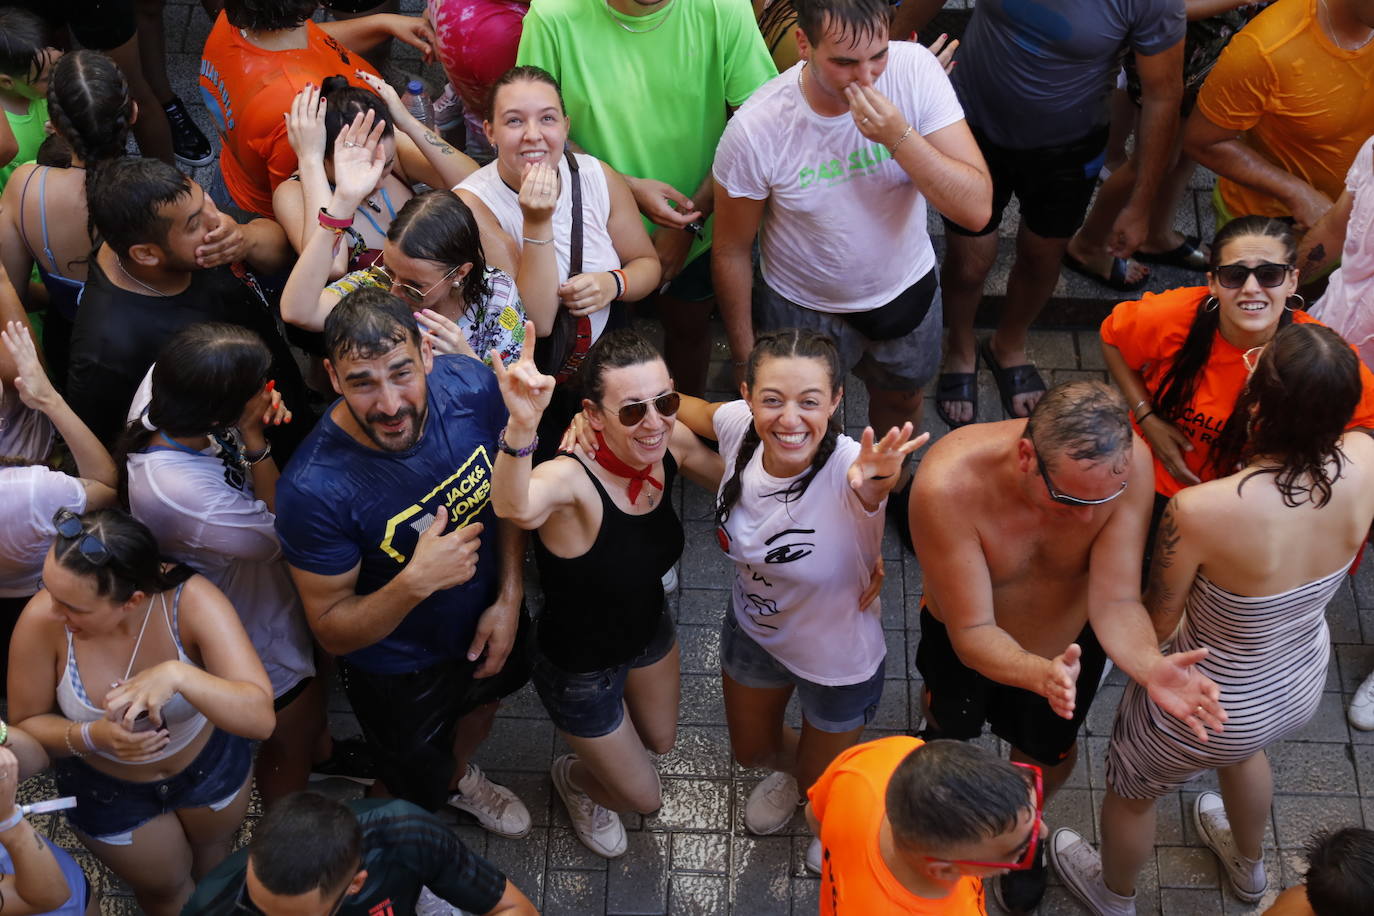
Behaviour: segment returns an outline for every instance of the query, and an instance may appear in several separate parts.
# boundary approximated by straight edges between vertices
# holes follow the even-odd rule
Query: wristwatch
[[[685,231],[689,232],[692,236],[699,236],[702,231],[704,231],[704,224],[702,220],[695,220],[683,227]]]

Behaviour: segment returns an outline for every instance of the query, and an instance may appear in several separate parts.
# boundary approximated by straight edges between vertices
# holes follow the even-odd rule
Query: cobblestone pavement
[[[563,747],[531,687],[509,700],[476,761],[522,797],[534,817],[532,836],[516,841],[492,837],[457,813],[444,814],[464,841],[502,867],[545,914],[694,914],[754,916],[816,913],[818,884],[802,867],[808,836],[800,814],[780,836],[752,837],[742,828],[743,801],[764,773],[739,769],[731,760],[722,706],[717,651],[731,570],[711,536],[709,497],[688,485],[675,495],[688,535],[677,594],[670,599],[682,647],[682,699],[677,746],[659,761],[665,804],[655,817],[627,816],[629,853],[610,864],[587,851],[574,837],[561,802],[555,801],[547,767]],[[1374,827],[1374,734],[1350,730],[1343,715],[1350,694],[1374,664],[1374,563],[1373,559],[1338,592],[1328,611],[1334,653],[1318,714],[1298,735],[1270,749],[1277,789],[1265,850],[1272,892],[1296,882],[1302,844],[1317,829],[1356,824]],[[1218,867],[1185,814],[1194,794],[1217,783],[1210,777],[1161,800],[1156,852],[1141,876],[1139,913],[1169,915],[1253,912],[1220,889]],[[920,683],[914,664],[922,583],[920,568],[889,533],[883,544],[888,574],[882,597],[888,651],[886,691],[868,738],[905,733],[920,726]],[[1085,752],[1075,774],[1045,811],[1049,826],[1072,826],[1095,841],[1104,781],[1103,761],[1114,710],[1125,686],[1121,672],[1110,674],[1085,725]],[[208,23],[196,0],[167,0],[166,23],[172,80],[208,133],[212,133],[194,84]],[[1046,330],[1033,332],[1029,351],[1049,382],[1106,375],[1094,332]],[[128,890],[86,853],[57,815],[34,816],[41,830],[75,853],[103,895],[106,914],[137,912]],[[1207,234],[1212,220],[1203,175],[1179,219],[1180,228]],[[864,389],[854,379],[843,408],[847,430],[857,437],[866,419]],[[329,713],[337,737],[356,734],[357,726],[341,693],[335,692]],[[995,388],[986,369],[980,375],[980,418],[1001,419]],[[1074,914],[1083,912],[1059,886],[1051,886],[1041,913]],[[1108,309],[1109,294],[1078,278],[1065,278],[1056,294],[1100,298]],[[388,76],[420,72],[420,63],[408,49],[397,48]],[[54,794],[51,780],[39,776],[23,786],[26,798]],[[726,353],[718,334],[713,379],[726,378]],[[349,782],[318,783],[341,798],[359,790]],[[1151,286],[1177,286],[1183,275],[1165,272]],[[935,437],[946,431],[930,410],[925,426]],[[1005,285],[1004,262],[990,281],[990,293]],[[246,840],[258,811],[256,804],[240,838]],[[402,0],[403,10],[416,11],[422,0]],[[196,172],[207,183],[214,166]],[[432,68],[431,88],[443,85]]]

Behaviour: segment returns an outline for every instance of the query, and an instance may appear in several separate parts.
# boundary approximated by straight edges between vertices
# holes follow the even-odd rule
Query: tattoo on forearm
[[[1317,243],[1309,252],[1305,261],[1310,265],[1317,264],[1325,260],[1326,255],[1323,243]]]
[[[1164,582],[1165,572],[1173,566],[1177,556],[1177,550],[1180,539],[1174,503],[1171,499],[1162,517],[1156,533],[1155,548],[1149,577],[1148,592],[1151,598],[1151,607],[1164,611],[1171,610],[1176,596],[1173,590]]]
[[[426,129],[424,135],[424,139],[428,144],[437,148],[444,155],[452,155],[456,152],[452,146],[440,137],[435,134],[432,130]]]

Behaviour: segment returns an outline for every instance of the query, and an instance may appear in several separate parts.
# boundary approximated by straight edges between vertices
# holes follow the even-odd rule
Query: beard
[[[413,447],[418,441],[421,435],[427,415],[427,404],[422,410],[409,405],[392,415],[373,412],[361,418],[349,404],[349,409],[360,427],[368,437],[379,449],[389,452],[404,452]],[[395,434],[382,431],[379,426],[384,423],[394,422],[403,419],[410,419],[409,427],[403,427],[403,431]]]

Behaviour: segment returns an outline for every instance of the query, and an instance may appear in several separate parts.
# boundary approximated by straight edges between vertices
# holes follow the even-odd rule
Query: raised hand
[[[1080,670],[1081,647],[1075,643],[1069,645],[1066,650],[1050,662],[1050,667],[1038,692],[1047,699],[1053,711],[1062,718],[1069,719],[1073,717],[1076,701],[1076,683]]]
[[[559,176],[555,165],[544,161],[525,165],[518,200],[527,227],[534,226],[543,231],[551,231],[551,222],[558,198]]]
[[[474,522],[444,534],[449,518],[447,507],[441,506],[436,510],[433,522],[419,537],[414,554],[403,572],[418,581],[428,594],[465,583],[475,575],[481,541],[480,536],[484,528],[483,524]]]
[[[429,340],[435,353],[448,355],[453,354],[469,356],[475,359],[480,359],[471,346],[466,335],[458,324],[434,310],[427,308],[419,312],[415,312],[414,316],[424,339]]]
[[[960,43],[958,39],[950,40],[947,33],[943,33],[929,45],[929,50],[936,56],[937,60],[947,74],[951,73],[957,63],[952,58]],[[912,40],[914,41],[916,37],[913,33]]]
[[[386,121],[375,117],[375,112],[370,109],[365,113],[358,113],[350,124],[343,128],[336,139],[333,157],[335,184],[334,200],[355,208],[375,190],[382,178],[386,160],[386,152],[380,142]],[[345,213],[336,213],[331,210],[331,215],[345,217]]]
[[[875,508],[899,482],[902,466],[908,455],[923,446],[930,439],[927,432],[912,439],[913,425],[907,421],[900,429],[893,427],[875,444],[873,428],[866,427],[861,438],[859,452],[847,472],[848,482],[859,498],[870,510]]]
[[[531,432],[537,428],[539,420],[550,402],[556,382],[554,378],[540,372],[534,362],[533,343],[536,339],[533,322],[525,321],[526,343],[518,360],[508,367],[502,364],[499,352],[494,349],[491,353],[491,361],[509,416],[508,428]]]
[[[19,321],[10,321],[5,329],[0,331],[0,338],[16,364],[19,373],[12,381],[22,403],[29,408],[46,414],[54,407],[61,403],[61,398],[52,385],[38,357],[35,345],[26,326]],[[3,391],[3,380],[0,380],[0,391]]]
[[[390,32],[397,39],[419,50],[425,63],[432,62],[434,53],[433,49],[436,39],[426,18],[393,14],[384,14],[387,18]]]
[[[266,426],[277,426],[291,422],[292,414],[283,402],[281,393],[275,389],[275,381],[268,381],[264,386],[246,405],[235,427],[248,438],[260,439]]]
[[[413,117],[406,109],[402,103],[400,97],[390,83],[380,77],[366,71],[359,69],[354,74],[382,99],[394,124]]]
[[[868,140],[890,147],[902,137],[909,125],[905,117],[894,104],[875,88],[852,83],[844,88],[844,94],[850,105],[851,115],[860,133]]]
[[[301,163],[313,163],[322,164],[326,146],[325,116],[326,100],[321,97],[320,88],[308,82],[305,87],[293,98],[290,109],[285,114],[288,141]]]
[[[1209,650],[1205,647],[1187,652],[1166,655],[1154,666],[1143,685],[1156,705],[1188,726],[1199,740],[1206,743],[1209,730],[1220,733],[1228,716],[1219,701],[1220,693],[1219,686],[1196,669],[1195,664],[1207,656]]]

